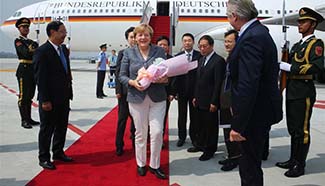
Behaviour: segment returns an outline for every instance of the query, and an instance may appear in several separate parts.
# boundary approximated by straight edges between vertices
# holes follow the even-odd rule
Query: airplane
[[[124,32],[128,27],[137,25],[146,18],[150,25],[154,27],[155,33],[167,35],[174,41],[173,53],[178,53],[181,49],[181,36],[188,31],[194,35],[196,40],[201,36],[205,34],[210,35],[215,39],[215,50],[223,56],[227,56],[223,45],[223,34],[231,27],[228,22],[226,15],[227,0],[193,0],[191,1],[181,0],[75,0],[49,0],[29,5],[18,10],[1,25],[1,30],[13,39],[19,35],[15,25],[16,20],[22,17],[26,17],[30,19],[32,23],[29,37],[42,43],[46,41],[46,24],[53,20],[59,20],[65,23],[68,31],[67,41],[72,51],[98,51],[98,46],[103,43],[107,43],[108,51],[112,49],[121,50],[127,46],[124,36]],[[282,8],[283,0],[275,0],[271,1],[259,0],[253,0],[259,12],[258,18],[267,25],[273,38],[276,43],[280,53],[283,42],[283,36],[281,23],[283,11]],[[325,13],[325,5],[323,0],[301,0],[287,1],[284,13],[286,14],[287,24],[291,25],[287,31],[288,40],[293,44],[301,38],[296,26],[296,22],[298,15],[298,10],[304,6],[308,6],[324,13]],[[315,33],[318,38],[325,38],[325,23],[317,26],[319,30]]]

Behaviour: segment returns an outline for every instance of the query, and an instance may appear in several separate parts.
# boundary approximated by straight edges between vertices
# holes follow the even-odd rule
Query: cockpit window
[[[20,12],[15,12],[13,16],[13,17],[17,17],[21,16],[22,12],[18,11]]]

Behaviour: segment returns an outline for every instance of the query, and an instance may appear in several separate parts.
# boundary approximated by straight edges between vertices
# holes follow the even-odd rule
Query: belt
[[[287,78],[291,79],[306,80],[312,80],[313,78],[313,76],[311,75],[291,75]]]
[[[32,60],[23,59],[19,59],[19,62],[25,64],[32,64]]]

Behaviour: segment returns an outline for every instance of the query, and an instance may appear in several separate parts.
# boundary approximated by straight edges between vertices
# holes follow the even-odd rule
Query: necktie
[[[62,46],[59,46],[58,48],[59,50],[61,62],[62,63],[64,68],[67,74],[68,71],[67,68],[67,62],[65,56],[63,52]]]
[[[225,77],[226,75],[225,79],[224,88],[224,92],[226,92],[230,91],[231,87],[231,83],[230,70],[229,63],[227,63],[226,68],[226,72]]]
[[[191,61],[191,53],[187,53],[189,54],[186,54],[188,62],[189,61]]]

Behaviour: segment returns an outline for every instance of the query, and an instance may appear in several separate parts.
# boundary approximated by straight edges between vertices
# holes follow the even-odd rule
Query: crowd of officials
[[[303,38],[290,49],[288,62],[278,62],[276,46],[267,28],[257,20],[258,13],[253,2],[249,0],[228,0],[227,17],[234,29],[225,33],[224,45],[228,54],[225,60],[214,51],[214,39],[208,35],[202,36],[197,42],[198,51],[194,49],[194,37],[190,32],[182,35],[183,50],[175,56],[185,54],[189,63],[198,60],[198,67],[186,74],[173,77],[164,76],[157,79],[146,89],[139,83],[138,70],[143,67],[148,68],[158,58],[168,59],[173,57],[169,54],[170,43],[168,37],[162,36],[157,39],[156,44],[152,44],[153,30],[148,24],[142,24],[126,29],[125,34],[129,47],[119,52],[117,57],[114,50],[110,59],[110,75],[116,77],[115,84],[116,96],[118,100],[118,118],[116,136],[116,156],[123,156],[124,134],[128,117],[131,117],[131,137],[135,153],[138,175],[145,176],[148,170],[162,180],[167,178],[160,166],[160,156],[163,146],[163,138],[170,102],[175,99],[178,106],[178,136],[177,147],[183,146],[187,137],[187,113],[189,109],[189,135],[192,146],[186,150],[190,153],[201,152],[200,161],[206,161],[212,158],[217,150],[219,125],[228,125],[223,131],[228,155],[226,159],[220,161],[222,171],[229,171],[238,166],[241,179],[241,186],[263,186],[263,173],[260,162],[267,159],[270,126],[281,121],[283,116],[282,107],[282,98],[278,84],[279,69],[288,72],[286,98],[286,112],[288,131],[291,137],[291,153],[288,161],[275,163],[278,167],[286,169],[285,177],[298,177],[304,174],[307,156],[310,144],[310,120],[316,93],[312,75],[319,72],[324,66],[324,43],[314,35],[314,29],[325,19],[314,10],[304,7],[299,10],[298,29]],[[48,24],[46,30],[48,41],[40,46],[35,42],[27,38],[29,32],[30,20],[22,17],[15,23],[21,35],[15,41],[19,64],[16,74],[19,86],[18,106],[20,111],[22,127],[27,128],[40,124],[39,139],[39,165],[46,169],[57,169],[51,160],[50,147],[52,142],[52,159],[67,162],[74,160],[63,152],[70,108],[69,101],[73,98],[69,51],[63,43],[67,33],[64,24],[59,21],[53,21]],[[107,45],[103,44],[99,53],[96,97],[101,98],[106,96],[103,91],[103,84],[108,61],[106,55]],[[31,119],[31,104],[37,84],[38,91],[40,123]],[[149,167],[146,166],[148,140],[150,144],[150,156]]]

